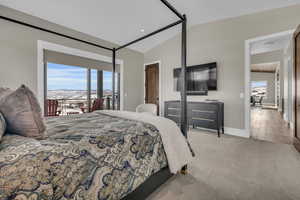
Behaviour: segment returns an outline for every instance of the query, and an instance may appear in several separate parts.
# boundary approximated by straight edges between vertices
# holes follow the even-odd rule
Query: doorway
[[[283,143],[292,144],[292,124],[292,113],[289,107],[293,104],[292,95],[290,94],[291,84],[288,84],[293,77],[289,71],[292,66],[288,61],[292,55],[290,51],[292,35],[294,31],[288,31],[284,32],[278,33],[247,40],[245,43],[245,63],[245,124],[247,133],[251,138],[278,143]]]
[[[156,63],[150,64],[146,64],[145,67],[145,75],[144,73],[145,81],[145,103],[150,104],[156,104],[158,109],[158,116],[160,113],[160,66],[158,62]]]
[[[294,144],[296,148],[300,151],[300,96],[299,98],[300,92],[300,26],[299,26],[295,33],[294,37],[294,41],[295,49],[294,47],[295,53],[294,61],[295,65],[295,137]]]

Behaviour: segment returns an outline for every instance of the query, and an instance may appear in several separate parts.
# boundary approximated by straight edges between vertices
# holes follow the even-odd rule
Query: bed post
[[[183,15],[184,19],[182,22],[182,44],[181,51],[182,55],[181,60],[181,101],[181,130],[183,133],[186,138],[187,136],[187,97],[186,93],[187,87],[186,82],[186,78],[187,52],[186,44],[187,40],[186,35],[186,17],[187,16]]]
[[[181,61],[182,64],[181,69],[181,130],[184,136],[187,138],[188,125],[187,118],[187,97],[186,93],[187,87],[186,80],[186,76],[187,56],[187,29],[186,25],[187,21],[186,19],[186,15],[183,15],[182,28],[182,39],[181,54],[182,52]],[[187,166],[184,166],[181,171],[182,174],[186,174],[187,172]]]
[[[112,109],[115,110],[115,78],[116,62],[116,50],[114,47],[112,51],[113,52],[112,61],[113,66],[112,79]]]

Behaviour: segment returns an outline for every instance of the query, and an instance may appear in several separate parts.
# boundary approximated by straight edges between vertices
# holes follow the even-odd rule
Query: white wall
[[[218,91],[209,92],[209,96],[200,96],[188,97],[188,100],[199,101],[209,98],[222,100],[225,104],[225,126],[238,129],[244,129],[245,115],[245,110],[244,99],[239,96],[244,93],[245,85],[244,68],[245,60],[244,58],[245,40],[257,37],[285,31],[295,29],[300,22],[300,5],[284,8],[239,17],[195,26],[189,28],[187,34],[188,42],[187,46],[188,50],[187,65],[193,65],[217,61],[218,65]],[[145,62],[149,63],[157,60],[161,61],[162,66],[163,86],[162,84],[163,101],[179,99],[179,93],[173,91],[173,68],[180,66],[181,60],[181,39],[180,34],[145,53]]]
[[[294,112],[293,108],[294,102],[294,95],[293,91],[294,87],[294,64],[293,57],[294,51],[293,44],[292,40],[291,40],[287,47],[284,50],[283,58],[284,60],[284,108],[284,119],[292,124],[293,124],[294,118],[293,114]]]
[[[102,55],[112,57],[112,52],[85,44],[44,32],[13,23],[0,19],[0,87],[18,88],[22,84],[28,85],[37,94],[37,41],[40,40],[69,47]],[[124,93],[126,94],[124,97],[124,108],[127,110],[135,110],[136,106],[143,102],[143,66],[144,58],[143,54],[138,52],[127,49],[125,49],[118,52],[117,58],[124,60]],[[69,35],[85,40],[95,42],[104,46],[113,47],[117,45],[108,42],[64,27],[48,22],[2,6],[0,6],[0,13],[2,15],[23,21]],[[137,74],[142,74],[139,76],[135,75]]]

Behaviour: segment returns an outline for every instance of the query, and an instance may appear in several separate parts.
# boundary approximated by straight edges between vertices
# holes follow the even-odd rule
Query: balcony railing
[[[52,109],[47,108],[46,110],[54,110],[58,111],[53,115],[58,116],[71,115],[76,114],[80,114],[84,113],[91,112],[93,104],[96,99],[97,98],[91,98],[91,103],[89,104],[87,99],[77,99],[73,98],[69,99],[65,98],[60,99],[50,98],[47,100],[55,100],[57,103],[56,108]],[[104,109],[108,110],[112,109],[112,96],[106,96],[102,98],[102,105],[96,110]],[[118,106],[118,100],[116,100],[116,109]],[[54,116],[52,115],[46,114],[46,116]],[[48,106],[54,106],[52,105],[45,105]],[[116,99],[118,98],[116,95]]]

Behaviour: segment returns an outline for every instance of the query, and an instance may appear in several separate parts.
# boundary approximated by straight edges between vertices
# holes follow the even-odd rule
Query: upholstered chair
[[[141,113],[146,113],[154,115],[157,115],[157,105],[153,104],[142,104],[138,106],[137,105],[136,112]]]

